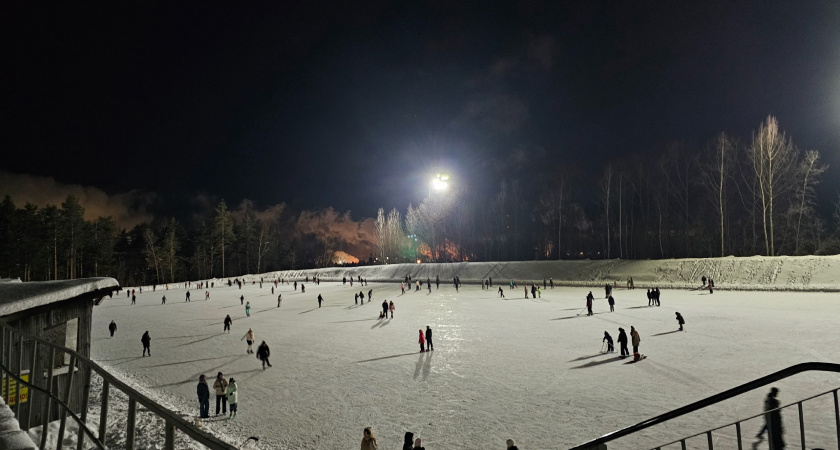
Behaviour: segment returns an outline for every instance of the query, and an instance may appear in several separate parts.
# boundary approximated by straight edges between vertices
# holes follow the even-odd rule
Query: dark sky
[[[462,2],[450,1],[268,2],[270,6],[247,3],[126,2],[62,3],[19,2],[5,7],[2,19],[2,170],[55,178],[58,182],[97,187],[112,195],[133,190],[155,193],[162,208],[188,207],[193,196],[223,197],[232,205],[247,197],[263,207],[286,201],[298,209],[334,208],[362,217],[372,217],[379,206],[404,208],[424,196],[429,175],[439,169],[453,174],[454,182],[494,190],[500,176],[523,177],[563,163],[578,167],[583,175],[596,176],[610,158],[627,154],[655,154],[676,139],[701,145],[721,130],[745,139],[771,113],[800,148],[820,150],[832,167],[823,190],[833,197],[840,186],[832,175],[840,165],[840,1],[716,1],[708,2],[584,1]]]

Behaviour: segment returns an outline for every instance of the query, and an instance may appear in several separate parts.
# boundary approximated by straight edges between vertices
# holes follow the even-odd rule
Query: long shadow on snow
[[[589,359],[601,356],[606,356],[609,354],[605,352],[604,352],[596,354],[587,356],[583,356],[567,361],[568,363],[578,361]]]
[[[204,338],[191,341],[176,345],[173,347],[179,347],[193,344],[211,339],[214,337],[222,335],[224,333],[220,333],[218,334],[211,335],[209,336]]]
[[[681,331],[679,330],[675,330],[673,331],[660,333],[651,335],[652,336],[659,336],[671,334],[675,333],[679,333]]]
[[[341,321],[329,322],[332,323],[346,323],[353,322],[366,321],[379,320],[376,318],[370,318],[368,319],[363,319],[351,320]]]
[[[243,355],[231,361],[223,363],[217,366],[200,371],[189,377],[185,380],[171,383],[156,385],[150,387],[154,388],[158,388],[175,386],[198,382],[199,375],[204,374],[211,374],[218,371],[226,365],[232,365],[237,362],[245,358],[249,358],[251,355]],[[172,364],[177,364],[177,362],[173,362]]]
[[[395,358],[405,356],[417,355],[419,353],[417,352],[411,352],[413,353],[409,353],[394,355],[376,358],[365,360],[356,361],[356,363],[360,363],[371,362],[386,359]]]
[[[160,337],[154,338],[157,340],[175,339],[186,338],[192,338],[210,336],[214,336],[217,334],[196,334],[198,335],[177,336],[172,336]]]
[[[621,360],[621,358],[617,356],[606,360],[598,361],[593,361],[588,363],[573,367],[570,369],[581,369],[586,368],[593,367]]]
[[[376,319],[380,321],[379,323],[375,324],[370,328],[373,329],[377,327],[381,327],[386,325],[389,324],[391,319]]]
[[[637,306],[625,308],[623,309],[643,309],[655,307],[654,305],[649,305],[651,306],[645,305],[641,306]]]
[[[304,314],[315,310],[319,308],[315,308],[311,309],[297,314],[299,315]]]
[[[145,368],[153,368],[171,366],[180,364],[184,364],[203,361],[214,360],[218,360],[220,357],[215,357],[211,358],[207,358],[199,359],[184,361],[179,361],[170,363],[148,366]],[[227,355],[222,357],[224,358],[233,357],[237,357],[240,355]]]
[[[564,317],[557,318],[551,319],[549,320],[562,320],[573,319],[581,317],[588,317],[584,314],[580,314],[580,315]],[[593,315],[606,314],[604,313],[593,313]]]

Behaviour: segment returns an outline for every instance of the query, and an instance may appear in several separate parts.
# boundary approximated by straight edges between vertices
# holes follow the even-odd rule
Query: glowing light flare
[[[434,190],[439,191],[447,190],[449,177],[448,175],[438,173],[431,181],[431,185]]]

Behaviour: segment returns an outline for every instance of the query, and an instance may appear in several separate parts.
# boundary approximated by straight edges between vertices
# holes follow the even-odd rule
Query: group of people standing
[[[628,343],[628,337],[624,329],[624,328],[619,327],[618,342],[620,346],[620,356],[623,358],[629,356]],[[638,331],[631,325],[630,342],[632,343],[633,349],[634,360],[639,360],[641,357],[638,350],[641,340]],[[606,331],[604,331],[604,338],[601,340],[607,344],[607,352],[614,352],[614,342],[612,336]]]
[[[220,415],[220,409],[222,414],[226,414],[227,405],[229,404],[230,408],[230,414],[229,418],[232,419],[236,417],[238,401],[237,386],[233,377],[226,381],[222,372],[218,372],[217,377],[213,386],[216,396],[216,416]],[[197,387],[197,395],[199,403],[200,418],[209,418],[209,401],[210,395],[206,377],[203,373],[200,375]]]

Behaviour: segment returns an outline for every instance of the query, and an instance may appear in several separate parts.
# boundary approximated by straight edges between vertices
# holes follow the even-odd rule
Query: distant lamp
[[[417,264],[421,264],[421,259],[418,258],[416,261]]]

